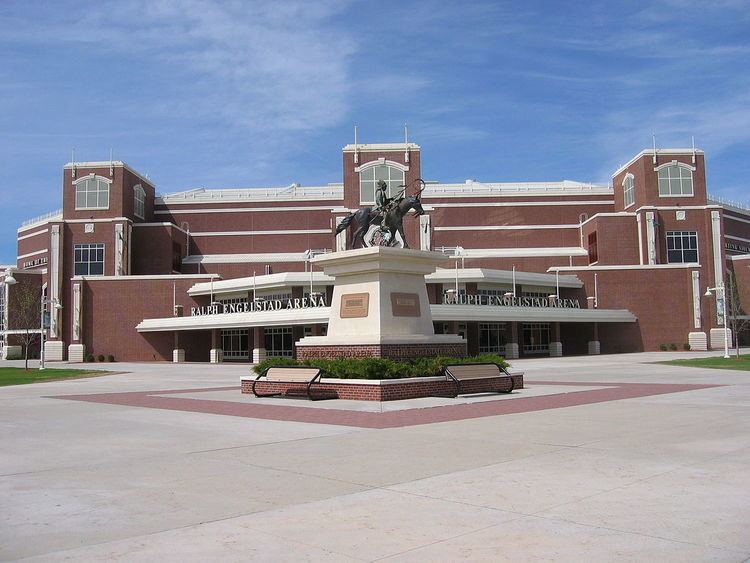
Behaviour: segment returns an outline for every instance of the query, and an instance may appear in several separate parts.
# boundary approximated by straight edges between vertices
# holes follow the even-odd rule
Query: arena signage
[[[443,304],[450,305],[479,305],[509,307],[527,307],[568,308],[581,309],[580,304],[578,299],[564,299],[533,297],[522,297],[482,295],[452,294],[445,294],[443,300]]]
[[[197,307],[191,307],[191,316],[197,316],[254,312],[293,309],[298,309],[318,307],[326,307],[325,296],[321,295],[317,296],[313,295],[312,297],[292,298],[281,300],[266,300],[258,299],[254,301],[244,301],[229,303],[217,303],[209,306]]]

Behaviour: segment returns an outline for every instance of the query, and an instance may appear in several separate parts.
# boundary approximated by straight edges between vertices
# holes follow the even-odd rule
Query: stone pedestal
[[[507,359],[515,359],[519,358],[519,347],[517,343],[507,343],[505,346],[505,350],[504,357]]]
[[[223,350],[221,349],[211,349],[210,352],[210,363],[222,363],[223,361]]]
[[[562,357],[562,342],[549,342],[549,357]]]
[[[174,349],[173,352],[173,363],[181,363],[185,362],[185,350],[183,349]]]
[[[64,343],[61,341],[45,341],[44,346],[45,361],[63,361],[64,351]]]
[[[257,364],[265,360],[267,356],[265,348],[254,348],[252,352],[252,363]]]
[[[688,341],[691,350],[696,351],[708,351],[708,343],[707,336],[705,332],[690,332],[688,335]],[[723,348],[723,339],[721,345]]]
[[[68,348],[68,363],[83,363],[85,360],[85,345],[81,344],[71,344]]]
[[[724,349],[725,332],[727,337],[728,343],[728,347],[731,348],[732,346],[732,333],[731,329],[718,328],[712,328],[710,331],[710,341],[711,349]]]
[[[314,263],[335,279],[327,335],[306,337],[297,342],[297,359],[348,357],[384,357],[398,360],[411,358],[437,356],[454,356],[462,357],[466,355],[466,341],[458,335],[435,335],[424,276],[435,271],[437,265],[446,259],[442,253],[387,247],[372,247],[315,256]]]
[[[593,340],[588,342],[588,354],[591,355],[599,355],[600,353],[600,341],[596,340]]]
[[[0,359],[7,360],[18,359],[22,359],[22,347],[14,345],[7,345],[2,348],[2,356]]]

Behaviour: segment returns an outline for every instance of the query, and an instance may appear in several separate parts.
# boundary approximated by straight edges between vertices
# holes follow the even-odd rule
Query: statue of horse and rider
[[[353,248],[369,246],[395,246],[399,243],[396,237],[397,232],[402,239],[404,249],[409,247],[403,229],[403,218],[414,208],[416,215],[424,214],[420,199],[421,193],[424,189],[424,180],[418,179],[414,181],[420,183],[420,190],[415,195],[405,195],[406,186],[401,186],[401,190],[395,197],[388,197],[387,190],[387,184],[382,180],[377,181],[376,198],[376,208],[367,207],[361,208],[345,217],[336,228],[336,235],[356,224],[353,237]],[[373,225],[378,226],[366,240],[365,238]]]

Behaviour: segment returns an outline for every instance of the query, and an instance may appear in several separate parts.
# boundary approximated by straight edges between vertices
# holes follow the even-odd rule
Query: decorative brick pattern
[[[326,380],[312,387],[314,396],[354,400],[383,401],[399,400],[428,397],[452,397],[455,393],[455,386],[453,382],[442,378],[430,377],[421,379],[413,378],[397,381],[390,380],[383,384],[364,382],[360,383],[352,380],[337,382]],[[510,386],[510,378],[505,375],[492,378],[462,381],[463,394],[507,391]],[[261,380],[257,384],[256,389],[260,394],[273,393],[293,395],[306,395],[306,384],[279,382],[269,382]],[[514,389],[523,389],[523,374],[513,374]],[[252,394],[252,379],[242,380],[242,393]]]
[[[350,358],[377,357],[399,361],[425,357],[449,357],[462,358],[467,356],[466,343],[451,343],[449,344],[385,344],[363,345],[301,346],[296,347],[297,360],[311,359],[334,359],[343,357]]]

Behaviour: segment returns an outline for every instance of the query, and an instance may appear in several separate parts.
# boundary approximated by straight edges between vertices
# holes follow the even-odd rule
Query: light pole
[[[724,325],[724,358],[729,359],[728,348],[728,320],[726,314],[726,292],[723,282],[712,288],[707,288],[705,295],[706,297],[710,297],[715,290],[717,303],[720,297],[721,299],[722,316]]]
[[[46,330],[45,323],[45,314],[47,310],[47,305],[51,305],[55,310],[59,310],[63,308],[57,299],[53,298],[47,299],[44,298],[44,291],[43,289],[41,299],[41,310],[40,333],[41,344],[40,349],[40,361],[39,370],[44,370],[45,368],[44,350],[45,330]],[[51,317],[51,310],[50,315]]]

